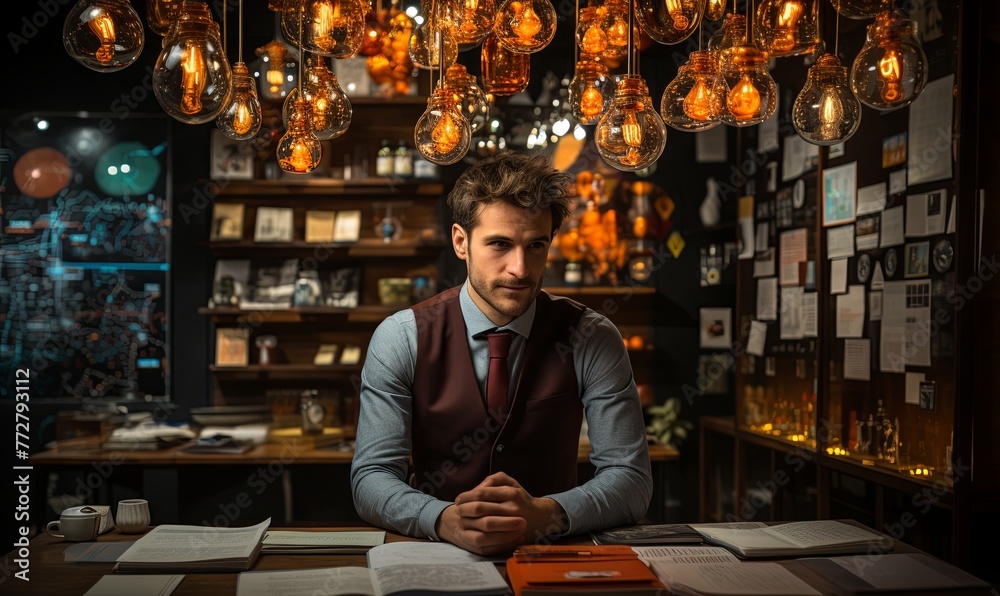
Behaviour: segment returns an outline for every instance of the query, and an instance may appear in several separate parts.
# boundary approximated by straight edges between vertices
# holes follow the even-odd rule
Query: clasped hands
[[[537,498],[532,496],[514,479],[500,471],[485,478],[478,486],[457,496],[453,505],[449,505],[438,518],[435,528],[439,538],[476,554],[485,555],[509,552],[518,546],[566,530],[566,516],[561,506],[551,498]]]

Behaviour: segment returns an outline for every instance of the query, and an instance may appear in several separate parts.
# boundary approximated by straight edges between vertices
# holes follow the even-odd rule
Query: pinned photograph
[[[338,242],[356,242],[360,238],[361,216],[361,210],[349,210],[337,212],[334,226],[333,241]]]
[[[701,308],[700,313],[700,348],[731,348],[732,308]]]
[[[215,203],[213,206],[213,213],[210,240],[216,241],[221,240],[242,240],[243,233],[244,211],[244,205],[241,203]]]
[[[210,145],[211,149],[210,177],[214,180],[252,180],[254,172],[254,150],[250,142],[232,140],[225,136],[221,130],[215,129],[212,133]]]
[[[258,242],[291,242],[294,234],[293,217],[293,210],[289,208],[278,208],[262,207],[257,209],[255,225],[254,240]]]
[[[887,168],[906,163],[907,157],[907,133],[903,132],[884,138],[882,144],[882,167]]]
[[[923,242],[907,244],[905,248],[905,278],[922,277],[927,276],[929,272],[929,257],[930,255],[929,242]]]

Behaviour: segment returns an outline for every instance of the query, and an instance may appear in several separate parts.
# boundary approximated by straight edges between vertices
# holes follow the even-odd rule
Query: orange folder
[[[577,594],[590,596],[598,594],[620,594],[632,596],[664,596],[669,593],[652,571],[643,564],[628,546],[527,546],[519,548],[507,562],[507,574],[516,596],[555,595]]]

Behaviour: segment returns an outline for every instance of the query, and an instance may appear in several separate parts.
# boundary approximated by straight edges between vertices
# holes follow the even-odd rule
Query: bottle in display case
[[[412,153],[406,141],[401,139],[394,153],[394,172],[396,176],[408,178],[413,176],[413,158]]]
[[[389,143],[389,139],[383,139],[376,156],[376,176],[381,177],[391,177],[394,173],[394,160],[393,150]]]

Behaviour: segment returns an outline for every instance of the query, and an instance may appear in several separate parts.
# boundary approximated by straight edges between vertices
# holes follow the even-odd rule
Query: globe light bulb
[[[598,62],[594,56],[583,54],[576,65],[574,76],[569,85],[569,100],[572,114],[582,125],[596,124],[611,102],[614,95],[615,87],[614,82],[608,75],[607,68]]]
[[[508,51],[527,54],[539,51],[550,43],[555,33],[557,14],[550,0],[504,0],[498,8],[493,30],[501,45]]]
[[[530,54],[511,52],[503,47],[495,34],[491,34],[484,40],[481,55],[481,73],[484,92],[499,96],[506,96],[518,93],[526,88],[529,80],[530,68]]]
[[[126,0],[80,0],[70,11],[64,23],[63,38],[65,49],[71,57],[86,67],[99,72],[116,72],[134,63],[144,48],[144,26],[137,13]]]
[[[890,110],[910,104],[924,88],[927,80],[926,56],[910,22],[897,10],[880,12],[875,21],[868,29],[866,42],[852,64],[850,75],[851,88],[862,103],[877,110]]]
[[[276,155],[279,165],[284,171],[292,173],[309,173],[317,167],[322,157],[322,146],[320,141],[310,129],[311,125],[310,109],[304,99],[298,98],[285,134],[281,137],[276,150]]]
[[[232,90],[232,79],[230,67],[219,38],[219,26],[213,20],[205,2],[185,0],[179,17],[166,37],[153,71],[153,89],[159,103],[167,113],[179,121],[190,124],[200,124],[215,119],[228,103]]]
[[[716,21],[722,18],[725,12],[726,0],[707,0],[705,5],[704,18],[705,18],[711,21]]]
[[[816,145],[826,146],[844,142],[856,132],[861,118],[861,105],[848,86],[846,69],[834,55],[824,53],[808,71],[806,83],[793,104],[793,123],[799,135],[805,140]]]
[[[887,9],[889,6],[888,0],[830,0],[836,10],[843,16],[854,19],[865,19],[870,18]]]
[[[471,130],[468,122],[457,109],[448,91],[442,87],[436,89],[428,101],[428,108],[417,121],[414,133],[414,143],[419,153],[427,160],[440,165],[448,165],[456,162],[466,155],[471,143]]]
[[[469,74],[463,65],[455,63],[448,68],[445,75],[444,87],[451,93],[453,102],[470,124],[470,129],[473,134],[485,126],[490,104],[486,94],[476,83],[475,77]]]
[[[330,71],[324,58],[319,55],[307,59],[307,69],[304,74],[302,88],[306,105],[310,112],[310,130],[321,140],[328,140],[340,137],[348,130],[353,114],[353,108],[348,97],[340,86],[334,73]],[[300,96],[297,88],[289,92],[283,107],[283,121],[288,125],[293,117]]]
[[[756,13],[756,25],[754,32],[758,47],[770,55],[778,57],[812,53],[819,42],[818,15],[818,0],[765,0],[758,7]]]
[[[172,22],[179,17],[182,0],[147,0],[147,24],[154,33],[161,36],[165,36],[169,31]]]
[[[613,167],[623,171],[634,171],[649,166],[662,154],[665,144],[667,131],[664,123],[658,112],[654,108],[645,82],[639,75],[623,75],[618,82],[614,98],[610,108],[600,120],[597,127],[596,140],[598,151],[604,161]]]
[[[262,121],[261,106],[256,91],[256,85],[245,64],[237,61],[232,67],[233,79],[233,92],[229,102],[224,108],[216,120],[218,126],[225,136],[235,140],[247,140],[255,137],[260,129]]]
[[[637,0],[636,10],[640,29],[657,43],[670,44],[679,43],[694,33],[701,21],[703,4],[703,0]]]
[[[722,122],[728,125],[742,127],[761,123],[766,120],[773,114],[776,107],[776,87],[773,79],[767,69],[767,54],[750,45],[742,45],[733,49],[731,62],[722,69],[719,87],[720,95],[724,93],[726,98],[720,118]]]
[[[494,0],[461,0],[461,6],[454,12],[454,36],[461,49],[470,49],[480,44],[490,33],[493,28],[496,8]]]
[[[665,124],[676,129],[686,131],[699,131],[711,129],[719,124],[722,110],[721,100],[718,94],[719,86],[719,77],[714,58],[710,51],[696,51],[691,53],[687,62],[679,68],[677,76],[667,86],[661,99],[660,112]]]
[[[281,25],[286,38],[298,45],[300,26],[302,31],[301,48],[309,52],[339,58],[346,58],[354,55],[360,46],[365,30],[365,9],[359,0],[286,0],[281,11]]]
[[[607,46],[601,55],[608,58],[624,58],[628,52],[628,0],[608,0],[606,7],[607,15],[603,20],[602,25],[608,40]]]

